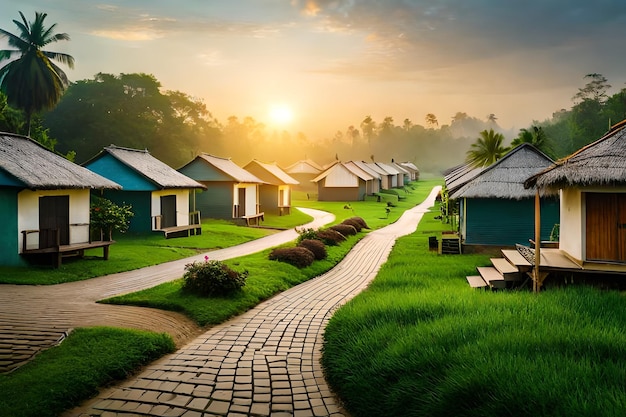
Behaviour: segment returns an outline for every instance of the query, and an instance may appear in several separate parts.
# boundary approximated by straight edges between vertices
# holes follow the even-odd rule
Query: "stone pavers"
[[[137,376],[109,390],[75,410],[69,411],[66,416],[228,416],[341,416],[346,414],[325,382],[320,362],[324,328],[334,310],[364,289],[375,276],[380,266],[386,259],[397,237],[413,232],[426,209],[432,205],[438,189],[434,189],[424,203],[408,211],[393,225],[370,233],[356,245],[346,258],[331,271],[280,294],[232,320],[212,328],[176,352],[153,363]]]

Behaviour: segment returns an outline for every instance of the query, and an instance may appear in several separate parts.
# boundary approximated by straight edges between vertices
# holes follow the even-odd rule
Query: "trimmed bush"
[[[316,232],[317,238],[325,244],[329,246],[337,246],[342,242],[346,240],[346,237],[338,231],[328,228],[326,229],[321,229]]]
[[[337,224],[330,227],[328,228],[338,232],[345,236],[347,236],[356,235],[358,231],[357,230],[354,226],[347,224],[340,223],[342,224]]]
[[[207,261],[203,262],[194,262],[185,266],[185,272],[183,276],[183,291],[189,292],[201,296],[228,295],[244,286],[248,275],[248,271],[240,272],[234,271],[226,265],[219,261]]]
[[[300,229],[300,230],[296,228],[295,230],[299,235],[297,239],[297,243],[299,243],[304,240],[306,239],[313,240],[321,240],[317,235],[317,231],[311,228],[304,229]]]
[[[363,229],[370,229],[366,222],[363,218],[356,216],[344,220],[342,223],[344,224],[348,224],[354,226],[357,230],[359,232]]]
[[[315,256],[313,252],[305,247],[297,246],[298,247],[276,248],[272,250],[269,256],[269,259],[287,263],[299,268],[303,268],[312,264],[315,259]]]
[[[327,252],[326,247],[322,241],[315,239],[304,239],[297,245],[305,248],[309,250],[314,254],[315,260],[321,260],[327,258]]]

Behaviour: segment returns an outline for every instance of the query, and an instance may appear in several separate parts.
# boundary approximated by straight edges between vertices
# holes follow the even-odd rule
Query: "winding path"
[[[108,390],[79,408],[66,413],[66,417],[139,415],[178,416],[345,416],[346,414],[325,382],[320,362],[324,328],[334,310],[363,290],[376,275],[381,265],[387,258],[397,238],[412,233],[428,208],[433,205],[439,188],[435,188],[423,203],[405,212],[396,223],[367,234],[335,268],[325,274],[283,292],[243,314],[207,331],[176,352],[153,363],[137,376]]]

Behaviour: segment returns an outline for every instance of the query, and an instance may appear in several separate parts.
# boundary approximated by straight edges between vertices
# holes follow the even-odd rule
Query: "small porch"
[[[532,280],[534,264],[534,248],[518,245],[516,249],[502,249],[502,258],[490,258],[492,266],[482,267],[477,267],[478,275],[469,276],[465,277],[472,288],[485,288],[496,289],[519,288],[524,286]],[[540,254],[539,272],[544,278],[552,274],[568,274],[572,276],[593,275],[597,276],[622,275],[626,278],[626,264],[587,262],[580,263],[568,256],[566,252],[557,248],[541,247]]]
[[[194,211],[189,213],[189,222],[187,225],[173,226],[163,226],[163,215],[152,216],[153,231],[163,232],[166,239],[178,237],[185,237],[197,235],[201,235],[202,229],[200,211]]]
[[[63,258],[72,257],[84,257],[85,250],[99,248],[103,249],[102,260],[108,260],[109,256],[109,247],[116,242],[112,240],[103,240],[74,243],[61,244],[61,233],[59,229],[33,229],[22,231],[22,250],[21,255],[27,258],[35,258],[39,259],[47,257],[49,258],[53,267],[58,269],[62,264]],[[89,224],[72,224],[73,227],[89,227]],[[37,239],[37,243],[33,245],[34,235]],[[50,242],[47,244],[42,242]]]

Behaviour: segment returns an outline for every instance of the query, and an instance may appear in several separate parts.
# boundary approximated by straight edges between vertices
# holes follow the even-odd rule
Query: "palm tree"
[[[504,140],[504,136],[500,133],[496,133],[492,128],[489,131],[485,130],[480,132],[480,136],[475,143],[471,145],[470,149],[467,153],[466,162],[475,167],[489,166],[506,154],[507,150],[502,144]]]
[[[528,143],[540,150],[548,156],[553,157],[553,151],[549,140],[545,132],[542,127],[533,125],[530,129],[522,128],[519,133],[517,138],[514,139],[511,143],[511,148],[516,147],[524,143]]]
[[[438,126],[438,121],[436,115],[432,113],[428,113],[425,118],[426,122],[431,128],[434,126]]]
[[[8,50],[0,50],[0,61],[10,59],[9,63],[0,68],[0,90],[4,92],[10,105],[25,112],[27,135],[30,135],[31,120],[32,115],[42,110],[51,108],[59,101],[62,94],[69,84],[66,74],[52,60],[65,64],[70,68],[74,68],[74,58],[68,54],[45,51],[41,49],[53,42],[70,39],[68,34],[64,33],[54,34],[56,23],[47,28],[43,25],[47,14],[36,12],[34,21],[29,23],[21,11],[19,13],[23,21],[13,20],[20,32],[19,37],[1,28],[0,36],[8,38],[8,44],[16,49]]]

